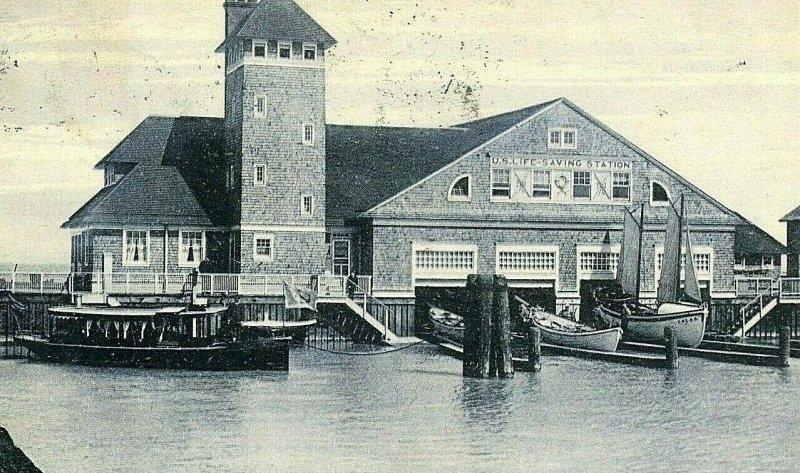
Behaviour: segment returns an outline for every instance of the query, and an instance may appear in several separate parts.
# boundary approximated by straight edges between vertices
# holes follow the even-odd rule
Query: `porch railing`
[[[17,293],[70,294],[77,292],[103,292],[114,295],[179,295],[187,290],[190,279],[190,273],[115,272],[110,274],[97,273],[70,273],[66,272],[50,273],[15,272],[0,272],[0,291],[8,291]],[[248,273],[224,274],[198,274],[198,282],[202,293],[210,295],[282,296],[284,282],[295,286],[319,290],[321,295],[336,297],[343,297],[347,295],[346,276]],[[371,276],[358,276],[358,293],[371,292],[372,281]]]

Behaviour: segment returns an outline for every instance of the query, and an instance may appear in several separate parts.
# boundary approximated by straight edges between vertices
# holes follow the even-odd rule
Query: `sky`
[[[798,147],[800,132],[800,1],[721,2],[469,0],[295,0],[339,41],[327,59],[327,111],[328,123],[407,126],[445,126],[525,107],[564,96],[722,202],[785,242],[785,226],[777,220],[800,204]],[[223,116],[223,57],[213,52],[224,36],[223,0],[1,0],[0,5],[0,262],[69,264],[69,234],[59,226],[102,186],[102,173],[92,167],[149,114]]]

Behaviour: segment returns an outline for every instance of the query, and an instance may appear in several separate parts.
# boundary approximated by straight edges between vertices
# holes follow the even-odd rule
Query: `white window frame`
[[[253,180],[254,186],[259,187],[266,187],[266,165],[262,164],[256,164],[253,169],[254,171],[253,176]],[[262,172],[262,178],[260,181],[258,178],[259,168]]]
[[[575,266],[578,281],[585,280],[605,280],[614,279],[619,268],[619,262],[621,246],[618,242],[617,244],[610,244],[578,245],[576,248],[575,259]],[[597,254],[601,253],[617,255],[617,266],[616,270],[589,270],[581,268],[581,253],[592,253]]]
[[[632,176],[631,172],[627,171],[613,171],[611,174],[611,197],[613,201],[627,202],[631,201],[632,193]],[[627,175],[627,186],[617,186],[615,183],[615,177],[618,175]],[[628,193],[628,197],[615,197],[614,192],[617,187],[622,188],[627,188]]]
[[[127,267],[146,267],[150,266],[151,240],[150,230],[146,229],[140,229],[132,228],[130,229],[123,229],[122,238],[122,266]],[[128,253],[127,234],[130,232],[146,232],[146,259],[143,261],[132,261],[128,259]]]
[[[274,234],[268,233],[257,233],[253,235],[253,257],[254,261],[274,261],[275,257],[275,238]],[[258,255],[258,247],[257,243],[259,239],[264,239],[269,241],[270,255]]]
[[[253,115],[258,118],[264,119],[267,115],[267,97],[264,95],[255,95],[253,105]],[[259,106],[259,100],[263,100],[263,110],[261,111],[258,110]]]
[[[477,273],[477,260],[478,248],[476,244],[441,242],[412,242],[411,253],[412,279],[465,280],[469,274]],[[441,268],[431,269],[418,267],[417,253],[421,251],[460,252],[467,252],[471,253],[472,260],[470,268],[459,268],[455,269]]]
[[[202,230],[190,229],[180,229],[178,236],[178,267],[188,267],[190,268],[199,266],[201,261],[206,258],[206,232]],[[199,259],[197,256],[195,262],[189,262],[184,257],[184,253],[183,234],[190,233],[201,233],[201,246]]]
[[[303,123],[301,127],[301,134],[302,144],[306,146],[314,146],[315,143],[316,133],[315,125],[312,123]],[[311,136],[310,141],[307,137],[306,130],[309,126],[311,130]]]
[[[305,61],[316,61],[318,58],[318,48],[316,43],[303,43],[302,58]],[[312,49],[313,47],[314,55],[314,59],[306,59],[305,55],[306,51]]]
[[[714,274],[714,263],[715,255],[713,247],[705,245],[696,245],[692,244],[692,250],[695,257],[699,255],[708,255],[709,261],[709,267],[708,271],[698,269],[695,264],[696,277],[700,280],[709,281],[709,292],[713,284]],[[658,245],[654,247],[653,264],[653,271],[655,278],[653,287],[657,290],[660,279],[661,269],[659,263],[659,259],[663,259],[664,249],[663,245]],[[680,275],[680,280],[685,281],[685,270],[682,264]],[[681,259],[685,258],[686,246],[681,247]]]
[[[504,274],[509,279],[522,279],[553,280],[555,286],[558,284],[559,263],[559,247],[556,245],[535,245],[513,244],[498,243],[496,246],[495,259],[495,264],[496,274]],[[553,269],[523,269],[515,270],[501,267],[501,253],[530,253],[553,254]]]
[[[292,60],[294,55],[293,46],[293,41],[278,41],[277,50],[277,59],[282,60]],[[284,58],[280,55],[282,47],[286,47],[284,46],[288,46],[289,50],[289,58]]]
[[[300,212],[302,216],[309,216],[313,215],[315,206],[314,196],[310,194],[301,194],[300,203]],[[305,202],[307,198],[310,199],[311,204],[311,208],[307,210],[306,207]]]
[[[448,189],[448,193],[447,195],[448,201],[457,202],[467,202],[471,201],[472,197],[472,181],[471,174],[466,173],[458,176],[452,181]],[[456,185],[464,178],[468,179],[467,180],[467,195],[453,195],[453,191]]]
[[[661,207],[669,205],[671,201],[671,194],[669,188],[660,181],[651,179],[649,189],[650,199],[650,205],[654,207]],[[654,201],[654,184],[657,184],[662,187],[665,191],[667,195],[667,201]]]
[[[581,201],[592,200],[593,191],[592,178],[594,177],[592,171],[572,171],[572,199],[575,201]],[[575,196],[575,190],[577,185],[584,187],[588,186],[589,191],[587,196]],[[576,175],[579,173],[588,175],[588,184],[577,184]]]
[[[253,58],[261,58],[266,59],[268,54],[268,41],[264,40],[254,40],[252,43],[252,54]],[[264,56],[256,56],[255,49],[256,51],[256,44],[263,45],[264,49]]]
[[[547,149],[556,149],[573,150],[577,149],[577,128],[571,127],[555,127],[547,129]],[[565,143],[564,140],[565,133],[573,133],[573,143]],[[557,142],[552,140],[552,135],[557,132],[559,138]]]
[[[500,167],[494,167],[490,169],[490,201],[511,201],[511,177],[512,171],[510,168]],[[497,182],[495,180],[495,171],[504,171],[508,173],[508,181],[507,188],[508,194],[507,196],[497,195],[494,194],[495,190],[503,190],[507,187],[499,188],[496,187]]]

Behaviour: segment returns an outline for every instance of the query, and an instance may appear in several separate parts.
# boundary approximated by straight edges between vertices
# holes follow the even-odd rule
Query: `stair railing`
[[[384,326],[383,340],[386,340],[388,336],[388,315],[391,314],[392,310],[389,306],[385,304],[373,296],[364,288],[357,284],[354,285],[356,292],[361,292],[360,301],[355,301],[357,303],[362,302],[362,318],[364,318],[368,312],[367,307],[368,302],[372,303],[380,307],[381,311],[380,315],[376,317],[376,314],[370,314]]]

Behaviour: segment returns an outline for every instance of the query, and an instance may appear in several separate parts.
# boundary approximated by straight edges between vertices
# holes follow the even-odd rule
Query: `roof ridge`
[[[534,111],[539,108],[551,105],[559,101],[567,100],[563,97],[549,100],[525,107],[492,115],[474,120],[453,125],[453,127],[468,128],[472,125],[504,117],[506,117],[528,111]]]

